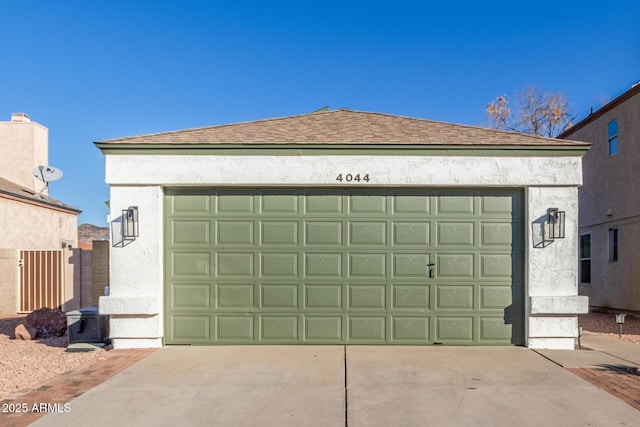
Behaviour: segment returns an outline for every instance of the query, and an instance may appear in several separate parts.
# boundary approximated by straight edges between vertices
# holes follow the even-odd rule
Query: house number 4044
[[[336,178],[336,181],[341,182],[368,182],[370,181],[369,174],[353,174],[349,173],[345,174],[339,173]]]

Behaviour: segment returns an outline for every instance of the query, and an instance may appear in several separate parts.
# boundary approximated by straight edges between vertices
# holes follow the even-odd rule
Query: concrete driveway
[[[38,426],[117,426],[122,425],[189,426],[448,426],[585,426],[640,425],[640,412],[533,351],[519,347],[418,347],[322,346],[253,346],[249,347],[164,347],[102,384],[70,402],[70,413],[50,413],[31,425]]]

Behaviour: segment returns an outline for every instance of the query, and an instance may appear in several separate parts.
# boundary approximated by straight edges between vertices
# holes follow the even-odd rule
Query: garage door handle
[[[431,263],[429,264],[427,264],[427,266],[429,269],[429,278],[434,278],[434,268],[435,264]]]

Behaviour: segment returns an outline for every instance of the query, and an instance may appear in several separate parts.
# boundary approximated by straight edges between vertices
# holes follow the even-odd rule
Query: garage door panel
[[[208,277],[211,275],[210,260],[212,255],[208,252],[181,252],[172,254],[171,265],[172,278],[189,277]]]
[[[281,277],[298,278],[298,253],[261,253],[261,271],[260,273],[261,277]]]
[[[501,286],[491,285],[480,285],[480,309],[498,309],[506,307],[512,303],[513,291],[512,287],[507,284]]]
[[[393,308],[397,310],[428,310],[430,307],[430,285],[392,285]]]
[[[421,278],[426,280],[428,277],[428,267],[430,256],[429,254],[393,254],[393,276],[403,278]]]
[[[285,214],[298,214],[298,198],[297,194],[276,194],[262,193],[261,200],[261,212],[267,214],[276,214],[280,215]]]
[[[349,293],[349,309],[380,309],[384,310],[386,307],[386,285],[348,285]]]
[[[280,342],[285,341],[294,342],[298,340],[298,316],[260,316],[260,340],[266,343],[270,341]]]
[[[342,214],[343,210],[343,197],[339,194],[331,194],[308,192],[304,200],[305,213],[309,214],[324,215]]]
[[[239,192],[221,192],[217,198],[217,214],[222,215],[252,214],[255,212],[254,201],[254,195],[250,192]]]
[[[436,341],[446,343],[471,342],[473,339],[473,317],[469,316],[470,317],[438,317],[436,320]]]
[[[386,277],[386,254],[374,254],[352,253],[349,256],[349,277],[356,277],[382,278]]]
[[[309,278],[320,277],[331,277],[342,278],[342,260],[343,258],[342,253],[307,253],[305,256],[305,276]]]
[[[216,338],[222,342],[252,342],[254,339],[254,320],[253,316],[241,315],[218,315],[216,319],[217,328],[216,329]]]
[[[397,316],[392,319],[393,324],[392,333],[392,340],[397,342],[408,343],[428,343],[430,340],[430,317],[421,317]]]
[[[217,277],[221,278],[230,277],[253,277],[254,271],[254,253],[238,253],[217,253]]]
[[[296,221],[285,222],[281,221],[260,221],[261,237],[261,245],[266,246],[275,245],[279,246],[283,245],[290,246],[298,246],[298,222]]]
[[[474,278],[474,255],[470,253],[468,254],[438,254],[436,264],[438,278]]]
[[[384,342],[386,341],[386,327],[387,319],[383,316],[373,317],[375,316],[349,316],[349,340],[353,341]]]
[[[394,246],[402,246],[406,245],[417,246],[430,246],[430,222],[399,222],[397,221],[393,223],[393,242]]]
[[[171,241],[174,246],[206,246],[210,245],[210,221],[202,220],[172,220],[172,226]]]
[[[175,315],[171,317],[172,325],[172,335],[171,337],[173,341],[180,342],[206,343],[211,340],[210,315]]]
[[[343,241],[342,234],[343,222],[341,221],[335,221],[331,222],[327,221],[305,221],[305,245],[312,247],[317,245],[320,246],[342,246],[344,242]]]
[[[502,222],[498,223],[493,222],[489,223],[485,222],[481,224],[481,245],[484,247],[488,246],[503,247],[511,247],[513,240],[513,228],[511,223]]]
[[[404,195],[397,195],[393,196],[393,213],[400,216],[405,215],[424,215],[430,213],[430,207],[431,197],[422,193],[416,193],[418,194]]]
[[[343,317],[338,315],[328,316],[319,316],[305,316],[304,319],[305,325],[304,330],[305,336],[305,340],[311,342],[340,342],[344,341],[343,330]]]
[[[472,195],[464,194],[454,194],[448,195],[441,195],[437,196],[438,213],[446,215],[469,215],[474,213],[474,198]]]
[[[216,300],[218,309],[231,309],[235,310],[242,309],[252,309],[254,306],[254,284],[219,284],[216,286],[217,292],[217,296]]]
[[[237,245],[252,246],[254,243],[254,221],[217,221],[217,236],[216,241],[217,245]]]
[[[482,317],[479,319],[480,331],[480,340],[485,341],[494,342],[499,341],[510,342],[513,332],[513,325],[506,323],[503,315],[502,317]]]
[[[386,215],[387,211],[387,200],[386,196],[378,195],[353,195],[349,197],[349,213],[357,215],[361,214],[370,215]]]
[[[439,221],[437,224],[437,246],[461,246],[472,247],[475,245],[474,238],[474,222],[445,222]]]
[[[298,284],[263,284],[260,286],[261,290],[261,307],[267,309],[298,309]]]
[[[504,278],[510,278],[512,275],[513,259],[511,254],[481,254],[480,258],[481,266],[481,277]]]
[[[182,194],[178,197],[172,197],[167,205],[168,205],[170,214],[189,215],[204,215],[209,216],[212,212],[211,201],[211,197],[207,195]]]
[[[172,283],[170,286],[171,291],[170,296],[171,300],[170,305],[173,309],[180,310],[208,310],[212,308],[211,293],[211,285],[208,283]]]
[[[520,193],[508,192],[502,192],[504,193],[497,192],[497,194],[480,196],[481,200],[481,213],[485,215],[494,215],[518,217],[522,217],[522,199]]]
[[[304,284],[305,296],[305,309],[336,309],[340,310],[343,308],[342,303],[343,284]]]
[[[386,234],[387,236],[386,227],[386,222],[352,222],[349,224],[350,234],[349,245],[356,245],[386,246]]]
[[[436,286],[436,309],[441,309],[470,310],[474,309],[474,291],[475,287],[472,285],[446,285],[444,286]]]
[[[521,192],[509,190],[317,189],[211,189],[167,190],[165,209],[165,343],[170,344],[276,344],[299,343],[334,344],[520,344],[524,343],[523,200]]]

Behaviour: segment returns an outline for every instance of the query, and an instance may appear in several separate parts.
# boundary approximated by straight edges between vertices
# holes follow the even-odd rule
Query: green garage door
[[[441,344],[464,345],[523,344],[523,194],[516,190],[482,190],[466,191],[374,189],[325,189],[167,190],[165,202],[165,344]]]

